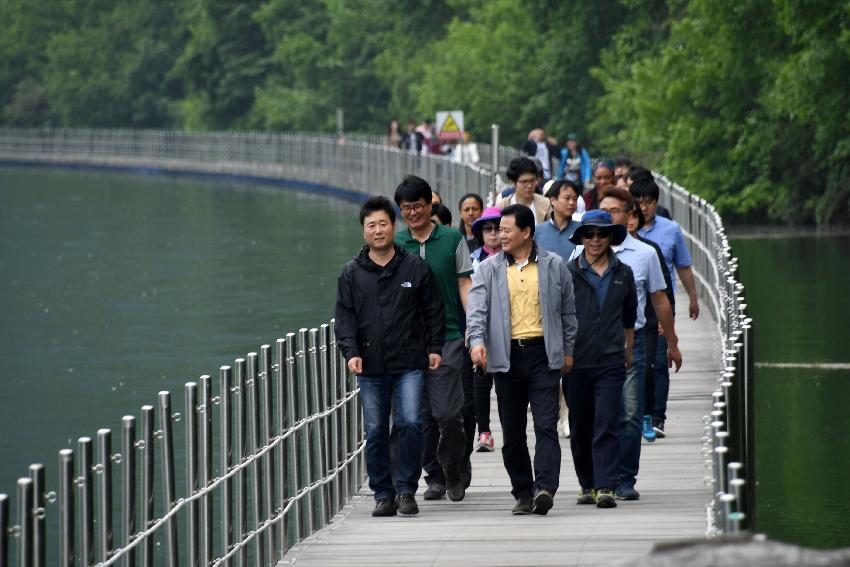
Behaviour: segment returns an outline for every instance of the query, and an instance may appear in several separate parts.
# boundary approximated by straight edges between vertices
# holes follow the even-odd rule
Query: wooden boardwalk
[[[643,443],[640,474],[637,485],[642,499],[631,502],[618,501],[618,508],[605,510],[575,504],[578,489],[567,439],[562,439],[562,461],[560,484],[554,507],[547,516],[511,516],[510,510],[514,503],[500,452],[473,454],[472,482],[462,502],[422,500],[419,492],[420,515],[411,517],[371,518],[374,501],[367,486],[328,525],[291,549],[280,565],[327,566],[391,565],[420,566],[597,565],[643,556],[658,542],[702,537],[705,532],[705,507],[712,495],[702,482],[705,474],[701,452],[702,416],[710,412],[711,396],[720,367],[717,351],[720,338],[713,318],[703,305],[700,319],[692,321],[681,315],[677,319],[680,345],[684,358],[683,369],[671,379],[667,426],[668,437],[651,444]],[[498,448],[501,437],[494,399],[490,413]],[[687,297],[677,293],[679,305],[687,306]],[[533,446],[533,432],[529,428],[529,443]]]

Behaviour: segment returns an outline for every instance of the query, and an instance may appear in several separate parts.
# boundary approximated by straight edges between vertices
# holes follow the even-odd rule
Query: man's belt
[[[521,348],[541,345],[544,344],[544,336],[538,336],[536,337],[529,337],[525,338],[511,339],[511,345],[517,347]]]

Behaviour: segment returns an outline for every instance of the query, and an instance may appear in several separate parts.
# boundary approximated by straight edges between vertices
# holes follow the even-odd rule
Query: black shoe
[[[427,489],[423,492],[423,498],[426,500],[438,500],[444,498],[446,494],[446,486],[440,483],[436,483],[429,484]]]
[[[399,514],[408,516],[418,514],[419,510],[418,505],[415,499],[415,495],[411,493],[399,494],[397,506]]]
[[[596,493],[594,489],[586,489],[584,488],[580,490],[577,499],[577,505],[585,505],[594,504],[596,497]]]
[[[533,502],[533,506],[532,513],[540,515],[546,515],[553,505],[553,496],[551,492],[544,489],[539,489],[535,495]]]
[[[453,501],[462,501],[465,496],[465,488],[463,479],[461,473],[457,464],[445,466],[446,486],[446,491],[449,497]]]
[[[378,517],[395,516],[397,513],[397,504],[393,498],[382,498],[377,500],[375,508],[372,513],[372,517]]]
[[[614,493],[611,489],[606,488],[602,488],[597,491],[596,498],[596,506],[599,508],[613,508],[617,506]]]
[[[533,499],[529,496],[522,496],[518,498],[516,503],[512,509],[511,513],[514,515],[527,515],[531,513],[533,508]]]
[[[662,439],[666,437],[664,429],[665,423],[663,420],[653,420],[653,429],[656,435],[656,438]]]

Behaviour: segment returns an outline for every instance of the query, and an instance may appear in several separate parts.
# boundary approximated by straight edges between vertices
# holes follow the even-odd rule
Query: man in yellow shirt
[[[512,484],[512,493],[517,501],[511,512],[518,515],[532,513],[544,515],[551,509],[558,486],[561,453],[557,433],[561,373],[570,371],[577,326],[571,277],[564,261],[558,256],[536,246],[533,239],[535,223],[534,215],[527,206],[516,204],[503,208],[499,228],[502,251],[484,260],[473,277],[468,304],[467,331],[473,365],[493,373],[504,439],[503,460]],[[535,451],[533,472],[526,440],[527,409],[530,403],[535,431]]]

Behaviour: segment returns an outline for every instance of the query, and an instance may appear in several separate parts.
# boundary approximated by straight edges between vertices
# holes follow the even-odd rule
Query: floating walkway
[[[700,440],[704,434],[702,417],[711,411],[711,395],[721,368],[718,356],[720,335],[709,310],[702,304],[700,318],[693,322],[681,314],[676,322],[684,364],[681,372],[671,376],[667,426],[668,437],[651,444],[643,443],[640,475],[637,486],[642,499],[631,502],[618,501],[618,508],[607,510],[574,504],[578,488],[567,439],[561,439],[562,461],[560,484],[554,507],[547,516],[513,516],[509,513],[514,502],[500,452],[473,454],[472,482],[463,502],[421,500],[424,480],[417,496],[421,513],[415,517],[371,518],[374,498],[366,485],[329,525],[291,548],[280,565],[317,566],[323,567],[372,565],[437,566],[598,565],[638,557],[650,552],[657,543],[706,537],[706,505],[712,498],[711,490],[704,485],[705,469]],[[494,398],[490,413],[498,448],[501,437]],[[687,306],[687,297],[679,292],[676,303]],[[533,448],[533,432],[529,418],[528,441]]]

